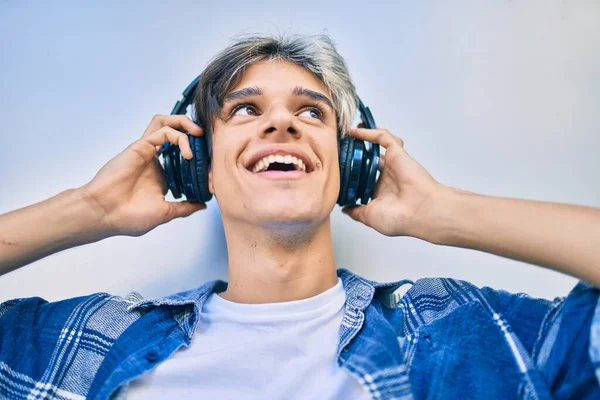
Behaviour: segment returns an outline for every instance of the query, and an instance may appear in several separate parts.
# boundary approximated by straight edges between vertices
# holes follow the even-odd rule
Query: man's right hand
[[[195,137],[203,134],[202,129],[185,115],[155,115],[141,138],[133,143],[103,166],[92,180],[80,188],[85,199],[99,215],[108,236],[117,235],[140,236],[160,225],[179,217],[186,217],[199,210],[206,208],[204,203],[186,201],[170,202],[163,199],[169,190],[164,173],[158,159],[158,154],[163,144],[167,141],[180,147],[182,155],[189,160],[193,158],[188,138],[182,131],[186,131]]]

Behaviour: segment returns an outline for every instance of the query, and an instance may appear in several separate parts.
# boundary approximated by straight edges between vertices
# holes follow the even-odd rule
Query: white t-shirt
[[[203,307],[200,322],[191,345],[180,349],[170,358],[151,371],[131,382],[126,399],[360,399],[372,398],[355,378],[337,365],[337,346],[346,297],[341,278],[338,283],[332,288],[312,298],[280,303],[256,304],[242,304],[226,300],[216,294],[210,295]]]

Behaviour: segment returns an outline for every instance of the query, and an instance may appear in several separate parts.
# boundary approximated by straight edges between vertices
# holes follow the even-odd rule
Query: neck
[[[299,233],[292,233],[281,231],[276,232],[259,227],[246,225],[242,227],[224,217],[223,222],[227,243],[229,263],[229,278],[227,290],[218,294],[223,298],[234,302],[251,304],[283,302],[304,299],[315,296],[335,286],[338,280],[336,270],[331,234],[330,221],[329,217],[314,229],[306,229]]]

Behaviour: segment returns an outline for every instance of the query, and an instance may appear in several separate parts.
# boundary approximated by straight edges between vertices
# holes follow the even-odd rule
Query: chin
[[[300,196],[291,197],[287,196],[270,196],[269,198],[257,199],[253,199],[252,207],[246,208],[250,217],[251,214],[257,225],[272,224],[276,224],[297,223],[310,225],[318,223],[328,216],[330,212],[325,209],[322,199],[315,199],[314,197]]]

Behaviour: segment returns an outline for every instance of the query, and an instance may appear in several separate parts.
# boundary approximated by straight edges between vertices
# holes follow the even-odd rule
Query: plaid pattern
[[[586,395],[600,395],[600,311],[597,288],[580,282],[567,297],[550,301],[488,288],[479,288],[467,282],[452,279],[436,278],[381,283],[362,278],[343,268],[337,271],[343,282],[347,297],[337,350],[339,365],[351,374],[377,399],[448,398],[499,398],[548,399],[567,384],[576,397],[585,387]],[[162,298],[145,300],[136,292],[124,298],[103,293],[50,303],[38,298],[15,299],[0,304],[0,399],[106,399],[126,396],[127,383],[164,361],[181,346],[190,344],[205,300],[210,294],[225,290],[226,282],[212,281],[196,289]],[[413,285],[400,299],[393,292],[406,283]],[[564,382],[572,369],[577,370],[570,382]]]

